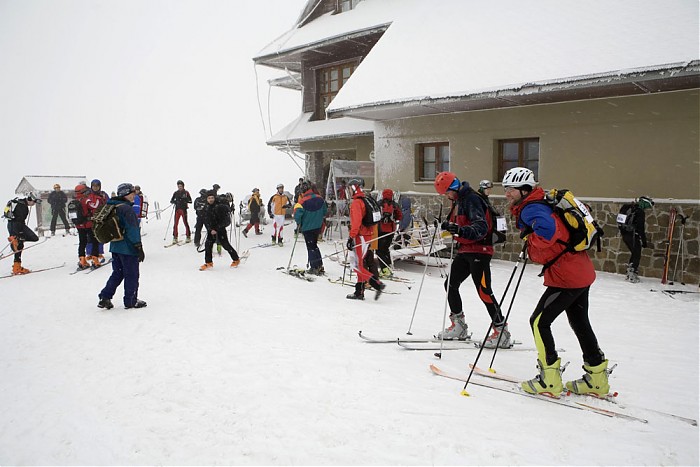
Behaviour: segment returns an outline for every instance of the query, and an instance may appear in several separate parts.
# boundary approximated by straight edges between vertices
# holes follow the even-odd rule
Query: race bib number
[[[617,223],[621,224],[625,224],[627,219],[627,215],[622,213],[619,213],[617,216]]]
[[[507,231],[507,226],[506,219],[503,217],[497,217],[496,220],[496,224],[497,230],[503,232]]]

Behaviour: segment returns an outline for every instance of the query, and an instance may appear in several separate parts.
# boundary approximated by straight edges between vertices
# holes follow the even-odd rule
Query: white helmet
[[[527,186],[534,188],[537,184],[533,171],[523,167],[516,167],[508,170],[504,175],[502,182],[502,187],[516,187]]]

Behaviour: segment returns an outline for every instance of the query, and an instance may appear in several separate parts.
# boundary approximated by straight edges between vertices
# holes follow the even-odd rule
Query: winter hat
[[[652,198],[651,198],[647,196],[642,196],[638,198],[638,204],[641,209],[648,209],[652,208],[655,204],[655,203]]]
[[[135,192],[134,187],[132,184],[128,183],[123,183],[118,186],[117,191],[116,193],[118,197],[124,197],[130,194],[131,193]]]
[[[258,188],[254,188],[252,191],[252,193],[260,192],[259,191],[259,189]]]
[[[393,195],[394,195],[393,191],[390,189],[384,189],[382,192],[382,198],[385,199],[389,199],[389,200],[393,199]]]
[[[93,179],[91,182],[91,186],[93,185],[97,185],[101,187],[101,181],[98,179]]]

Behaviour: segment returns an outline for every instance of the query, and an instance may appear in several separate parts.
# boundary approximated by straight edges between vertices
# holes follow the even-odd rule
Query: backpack
[[[576,199],[572,192],[566,189],[552,189],[546,195],[545,200],[540,201],[550,206],[560,219],[567,229],[570,235],[565,249],[555,257],[543,265],[542,272],[538,275],[543,276],[545,270],[552,265],[564,254],[568,252],[586,251],[596,245],[597,252],[601,252],[601,243],[600,239],[604,234],[603,230],[590,213],[590,207]]]
[[[220,225],[217,227],[228,227],[231,223],[231,209],[227,202],[221,202],[216,204],[214,208],[215,210],[216,219],[220,221]]]
[[[362,225],[367,226],[373,226],[377,224],[381,220],[382,216],[382,211],[377,202],[371,195],[367,195],[360,198],[364,201],[365,207],[365,214],[362,220]]]
[[[634,205],[627,203],[628,204],[623,204],[617,216],[617,223],[618,227],[621,232],[634,232],[635,229],[634,224]]]
[[[491,221],[490,229],[490,235],[487,234],[486,238],[484,239],[484,243],[488,245],[495,245],[505,243],[507,236],[506,234],[507,228],[505,217],[499,212],[489,203],[485,203],[489,213]]]
[[[117,205],[107,204],[97,210],[92,217],[92,231],[96,239],[101,243],[107,243],[113,241],[119,241],[123,239],[122,229],[120,228],[116,211]]]
[[[15,219],[14,218],[14,212],[15,208],[18,203],[18,199],[16,198],[7,202],[7,203],[4,209],[3,216],[5,218],[9,220]]]
[[[67,204],[68,218],[72,221],[74,225],[78,225],[86,223],[88,221],[87,217],[83,214],[83,208],[79,200],[73,199]]]

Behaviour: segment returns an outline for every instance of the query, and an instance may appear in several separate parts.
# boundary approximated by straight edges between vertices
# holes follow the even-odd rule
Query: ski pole
[[[165,235],[163,240],[165,241],[167,238],[170,227],[170,224],[174,218],[175,214],[175,209],[173,209],[172,215],[169,219],[168,226],[167,224]],[[174,205],[172,204],[170,205],[174,207]]]
[[[450,254],[450,267],[448,271],[447,277],[445,298],[444,303],[444,308],[442,324],[442,330],[440,342],[440,347],[439,352],[435,354],[436,357],[441,359],[444,340],[446,319],[448,306],[448,300],[451,274],[454,246],[455,241],[453,236],[451,243]]]
[[[294,242],[290,256],[289,263],[288,261],[287,271],[289,271],[290,270],[293,257],[298,237],[298,232],[295,232],[294,238]]]
[[[483,351],[485,341],[494,323],[491,323],[487,332],[486,336],[482,342],[478,353],[472,366],[462,391],[460,395],[469,396],[469,394],[466,389],[470,381],[479,359]],[[513,305],[527,262],[527,256],[525,256],[523,262],[523,266],[521,269],[518,280],[516,284],[506,317],[504,319],[507,321]],[[491,362],[489,370],[493,371],[491,367],[495,358],[498,348],[497,346],[494,350],[494,356]],[[518,260],[519,261],[523,257],[525,250],[525,246]],[[504,293],[503,302],[505,299],[505,295]]]
[[[426,261],[423,272],[416,300],[411,318],[407,332],[407,335],[412,335],[411,331],[422,289],[429,262]],[[441,219],[442,213],[442,205],[441,203],[438,217],[434,221],[434,227],[435,229],[433,233],[429,250],[429,257],[432,251],[434,244],[435,238],[439,230],[438,225]],[[449,255],[452,256],[452,253]]]

